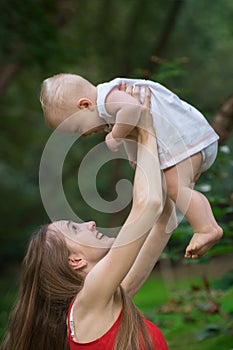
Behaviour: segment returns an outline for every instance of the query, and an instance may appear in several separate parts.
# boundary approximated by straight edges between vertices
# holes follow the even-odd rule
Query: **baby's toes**
[[[193,258],[197,256],[197,246],[194,244],[191,243],[187,246],[185,254],[185,258]]]
[[[186,249],[185,254],[185,258],[191,258],[192,256],[192,250],[190,246],[189,245]]]

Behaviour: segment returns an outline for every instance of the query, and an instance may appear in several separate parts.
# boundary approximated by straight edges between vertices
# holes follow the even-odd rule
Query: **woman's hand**
[[[137,163],[137,152],[138,132],[138,128],[140,128],[148,131],[154,135],[154,131],[152,119],[150,113],[150,105],[151,93],[149,87],[145,88],[145,94],[143,103],[140,98],[141,94],[141,89],[144,89],[144,87],[136,86],[135,85],[134,90],[132,84],[127,84],[123,81],[119,88],[122,92],[123,91],[137,99],[140,102],[142,110],[141,117],[138,126],[134,128],[130,134],[127,137],[128,140],[125,140],[124,144],[131,168],[135,170]]]
[[[155,133],[153,125],[153,121],[150,113],[151,93],[149,87],[145,87],[137,85],[136,85],[133,90],[133,86],[130,84],[126,84],[124,81],[120,86],[120,90],[123,91],[137,99],[140,102],[142,110],[141,117],[138,125],[136,129],[141,128],[151,132],[154,134]],[[128,138],[133,140],[137,140],[137,131],[134,129]],[[143,102],[141,100],[141,90],[145,88],[145,94]]]

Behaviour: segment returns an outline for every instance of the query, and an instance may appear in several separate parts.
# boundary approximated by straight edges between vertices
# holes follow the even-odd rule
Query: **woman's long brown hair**
[[[69,304],[82,287],[83,281],[79,274],[70,268],[68,261],[69,252],[62,238],[54,234],[46,236],[48,225],[44,225],[31,239],[23,264],[23,271],[20,290],[15,307],[10,317],[8,331],[3,346],[2,350],[60,350],[69,349],[67,342],[66,320]]]
[[[3,350],[68,350],[67,329],[66,321],[68,309],[72,300],[82,288],[83,284],[83,279],[78,272],[70,268],[68,261],[69,251],[62,237],[56,234],[46,235],[48,229],[48,225],[44,225],[40,229],[31,239],[26,255],[23,262],[23,271],[20,289],[16,303],[9,319],[9,324],[7,333],[1,348]],[[121,287],[122,303],[122,320],[117,337],[114,350],[155,350],[152,344],[141,315],[133,303]],[[139,337],[141,340],[139,346]]]

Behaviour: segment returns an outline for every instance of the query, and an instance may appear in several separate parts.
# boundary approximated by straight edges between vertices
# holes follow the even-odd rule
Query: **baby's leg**
[[[194,185],[199,175],[199,171],[202,160],[201,153],[197,153],[191,157],[168,169],[164,170],[168,195],[171,197],[176,204],[178,208],[186,217],[186,218],[193,228],[194,234],[189,244],[186,249],[185,258],[197,258],[203,256],[221,237],[223,233],[222,229],[217,223],[214,217],[209,203],[206,197],[198,191],[193,190]]]
[[[213,215],[212,210],[209,203],[207,199],[204,195],[197,191],[193,191],[192,196],[192,201],[191,205],[196,212],[198,216],[192,220],[193,224],[190,219],[189,221],[193,228],[194,234],[189,244],[186,249],[185,256],[187,258],[197,258],[202,256],[222,237],[223,231],[221,227],[217,223]],[[202,215],[199,218],[199,213]]]

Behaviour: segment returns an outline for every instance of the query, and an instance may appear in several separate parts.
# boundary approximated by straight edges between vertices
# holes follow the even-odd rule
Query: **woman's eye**
[[[78,231],[78,227],[76,225],[72,225],[72,229],[77,232]]]

